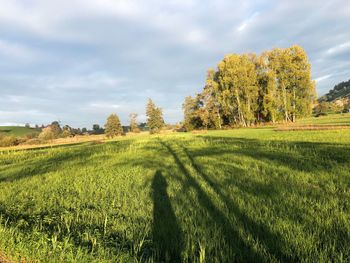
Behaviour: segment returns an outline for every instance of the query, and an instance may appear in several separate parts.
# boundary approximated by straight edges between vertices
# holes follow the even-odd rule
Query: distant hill
[[[20,137],[25,136],[29,134],[39,133],[40,131],[36,129],[32,128],[23,127],[15,126],[0,126],[0,135],[9,135],[18,136]]]
[[[334,101],[341,99],[350,99],[350,80],[347,81],[343,82],[342,82],[334,86],[334,88],[328,92],[328,93],[321,97],[319,99],[320,102],[323,101],[331,102]]]

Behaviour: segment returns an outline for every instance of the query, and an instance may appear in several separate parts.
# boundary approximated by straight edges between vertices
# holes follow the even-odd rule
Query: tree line
[[[46,127],[44,127],[39,135],[39,139],[50,140],[61,137],[71,137],[76,135],[87,134],[104,134],[110,138],[117,136],[125,135],[128,131],[136,133],[140,132],[141,128],[145,128],[146,126],[151,134],[159,133],[165,124],[164,122],[162,110],[159,106],[158,108],[151,99],[149,99],[146,108],[147,123],[137,123],[138,114],[132,112],[129,116],[130,120],[130,124],[128,127],[122,126],[118,115],[114,113],[110,114],[105,123],[104,128],[97,124],[93,125],[92,131],[89,131],[85,128],[81,129],[74,129],[67,125],[61,128],[59,122],[55,121]]]
[[[258,123],[269,122],[275,123],[280,121],[295,122],[297,118],[308,116],[312,113],[313,104],[316,100],[315,82],[311,78],[311,67],[306,52],[299,46],[294,46],[287,48],[276,48],[258,55],[254,54],[231,54],[226,56],[218,65],[216,70],[209,68],[203,91],[193,97],[187,96],[183,104],[184,118],[184,126],[185,130],[202,129],[220,129],[224,126],[231,127],[240,126],[247,127]]]

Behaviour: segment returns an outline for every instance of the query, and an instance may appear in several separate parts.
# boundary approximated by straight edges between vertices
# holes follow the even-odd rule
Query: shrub
[[[16,137],[12,136],[0,136],[0,147],[6,147],[18,145],[20,142]]]
[[[49,125],[48,127],[44,128],[41,133],[40,133],[38,138],[42,140],[53,140],[55,138],[55,134],[51,127]]]

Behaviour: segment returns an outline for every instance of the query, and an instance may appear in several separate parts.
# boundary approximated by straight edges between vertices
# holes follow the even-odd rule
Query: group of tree
[[[163,117],[162,109],[156,106],[153,101],[149,98],[146,108],[147,123],[146,124],[151,134],[159,133],[164,126],[165,125]],[[108,116],[104,131],[107,137],[112,138],[116,136],[124,135],[126,129],[124,129],[117,114],[112,113],[109,117]],[[135,113],[131,113],[129,116],[130,120],[129,131],[131,132],[138,133],[145,125],[142,123],[138,125],[137,120],[138,115]]]
[[[74,128],[68,125],[64,125],[62,128],[58,121],[53,121],[52,123],[46,126],[42,125],[40,134],[39,134],[38,138],[44,140],[51,140],[59,138],[75,137],[73,136],[87,134],[88,132],[89,131],[85,128],[79,129],[81,128]]]
[[[183,104],[184,118],[184,126],[186,130],[209,128],[219,129],[223,126],[249,126],[262,122],[295,121],[297,117],[302,117],[310,115],[316,98],[315,83],[311,78],[311,67],[305,51],[300,46],[293,46],[285,49],[279,48],[264,52],[260,55],[252,54],[235,54],[227,55],[218,65],[216,70],[210,69],[208,71],[204,89],[194,97],[186,97]]]

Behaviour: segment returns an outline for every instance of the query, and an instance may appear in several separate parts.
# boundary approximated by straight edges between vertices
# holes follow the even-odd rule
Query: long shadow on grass
[[[154,247],[159,255],[155,255],[159,261],[163,261],[170,262],[168,261],[177,262],[181,262],[181,253],[183,244],[183,240],[181,230],[178,224],[174,211],[173,211],[169,197],[167,193],[167,184],[166,180],[162,174],[158,169],[154,176],[152,184],[152,194],[154,206],[153,215],[153,243]]]
[[[321,171],[329,171],[333,168],[330,164],[335,166],[344,165],[348,165],[350,162],[350,157],[349,153],[350,149],[350,145],[341,144],[306,142],[266,141],[262,141],[254,139],[218,137],[210,136],[203,136],[202,138],[209,141],[210,147],[202,149],[199,151],[194,153],[195,156],[215,156],[227,154],[239,154],[262,160],[268,160],[280,165],[288,167],[298,171],[310,172]],[[231,147],[233,146],[237,146],[238,147],[229,149],[226,147]]]
[[[40,155],[45,155],[51,153],[51,157],[35,159],[35,154],[33,160],[30,158],[20,163],[21,167],[20,169],[14,169],[7,172],[8,168],[0,169],[0,182],[11,182],[26,178],[35,176],[39,176],[51,172],[58,171],[62,169],[70,169],[66,164],[72,161],[74,162],[74,167],[79,166],[84,166],[89,164],[88,160],[91,155],[103,150],[105,146],[114,146],[114,145],[118,147],[118,151],[122,151],[130,145],[131,141],[126,140],[124,141],[106,142],[108,143],[93,145],[95,144],[88,144],[80,145],[80,147],[76,147],[76,145],[61,146],[57,146],[58,149],[63,150],[55,152],[55,150],[48,151],[42,150],[44,149],[37,150]],[[30,155],[33,150],[30,150],[27,155]],[[97,161],[96,157],[92,162]]]
[[[187,184],[196,191],[200,205],[205,209],[212,220],[216,225],[220,227],[224,236],[225,241],[230,246],[230,252],[236,257],[231,260],[233,261],[256,262],[265,262],[264,258],[259,254],[248,244],[243,240],[240,234],[237,229],[233,227],[231,223],[227,217],[221,210],[217,208],[208,195],[202,188],[198,182],[193,178],[180,159],[175,151],[168,144],[161,140],[160,142],[168,151],[172,155],[175,162],[179,168],[181,172],[185,175],[186,179],[185,183]]]
[[[288,262],[292,259],[283,253],[284,242],[281,236],[271,232],[267,227],[263,225],[256,222],[242,212],[240,208],[232,202],[230,197],[222,191],[222,187],[207,175],[195,161],[189,152],[187,148],[181,145],[177,144],[184,152],[189,160],[192,166],[195,170],[214,191],[227,206],[230,213],[233,213],[244,226],[245,230],[253,236],[258,238],[258,240],[264,244],[264,246],[267,250],[267,252],[283,262]]]

